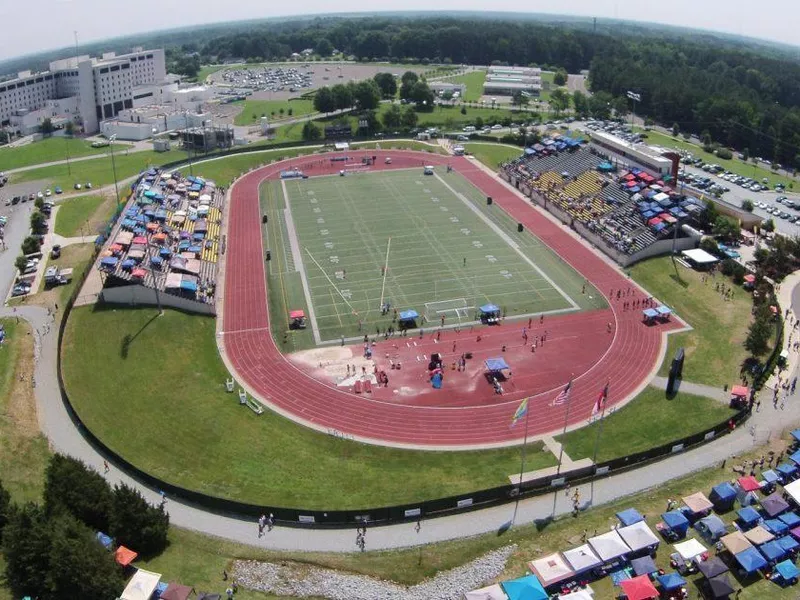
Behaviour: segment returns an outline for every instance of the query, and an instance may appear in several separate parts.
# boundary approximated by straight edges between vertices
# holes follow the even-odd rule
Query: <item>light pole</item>
[[[632,104],[633,108],[632,110],[631,129],[633,129],[635,118],[635,110],[636,102],[641,102],[641,95],[632,91],[628,91],[626,95],[630,99],[632,100]]]
[[[111,157],[115,191],[117,206],[117,212],[120,208],[120,200],[115,162],[114,152],[113,145],[117,138],[117,134],[112,134],[109,138],[110,145],[109,145]]]

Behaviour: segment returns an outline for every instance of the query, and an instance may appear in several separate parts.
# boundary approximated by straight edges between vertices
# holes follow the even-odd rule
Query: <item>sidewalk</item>
[[[783,350],[787,350],[789,356],[786,367],[781,370],[776,370],[766,383],[764,387],[774,390],[778,384],[779,377],[783,378],[787,374],[794,374],[800,364],[800,353],[793,351],[789,345],[798,339],[798,333],[794,330],[793,326],[786,317],[786,311],[788,310],[795,315],[795,320],[799,315],[795,314],[795,309],[792,302],[794,290],[800,283],[800,271],[795,271],[786,277],[777,287],[777,299],[784,318],[783,343]]]

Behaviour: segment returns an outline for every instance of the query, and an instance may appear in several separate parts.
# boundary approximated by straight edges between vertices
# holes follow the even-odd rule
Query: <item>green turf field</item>
[[[598,293],[581,294],[582,278],[546,249],[532,234],[516,232],[515,225],[498,207],[485,211],[485,197],[458,173],[437,172],[432,176],[424,176],[421,168],[379,173],[357,173],[345,177],[329,176],[273,182],[272,198],[289,202],[291,218],[277,243],[283,243],[282,261],[270,266],[290,274],[297,271],[305,275],[305,300],[313,330],[315,322],[319,332],[318,342],[387,327],[392,323],[393,310],[382,316],[380,306],[385,301],[400,311],[412,309],[419,313],[418,326],[439,326],[443,315],[447,326],[476,320],[478,306],[494,302],[510,317],[601,306]]]

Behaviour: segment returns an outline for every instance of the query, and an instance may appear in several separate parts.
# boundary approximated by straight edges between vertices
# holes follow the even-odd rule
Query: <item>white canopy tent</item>
[[[674,549],[679,553],[682,558],[686,561],[692,560],[693,558],[708,551],[700,542],[693,538],[674,545]]]
[[[588,542],[599,558],[605,562],[609,562],[630,552],[630,549],[615,529],[604,534],[590,538]]]
[[[161,578],[161,574],[137,568],[136,572],[128,583],[119,599],[122,600],[149,600],[156,588]]]
[[[555,553],[548,556],[529,562],[529,569],[537,576],[544,587],[546,587],[568,578],[575,574],[573,570],[559,553]]]
[[[490,586],[468,592],[465,593],[465,600],[508,600],[507,596],[499,584],[495,584]]]
[[[657,547],[660,542],[658,538],[643,520],[634,524],[618,529],[617,531],[627,545],[634,551],[652,547]]]
[[[800,504],[800,480],[796,480],[783,486],[786,493],[793,499],[795,503]]]
[[[702,265],[707,264],[712,264],[718,262],[717,258],[704,250],[699,248],[682,251],[681,255],[693,263]]]
[[[576,548],[563,552],[563,556],[576,574],[592,569],[601,565],[602,561],[588,544],[585,544]]]

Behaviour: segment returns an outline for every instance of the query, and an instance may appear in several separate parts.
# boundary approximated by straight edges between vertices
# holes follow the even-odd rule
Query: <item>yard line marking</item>
[[[310,252],[306,246],[304,249],[314,263],[320,270],[328,281],[331,286],[335,289],[342,299],[348,306],[351,310],[353,315],[357,315],[358,313],[353,307],[347,299],[333,282],[318,262],[313,256]]]
[[[388,267],[389,253],[392,239],[391,236],[388,239],[387,246],[385,262],[383,272],[383,278],[381,292],[380,301],[380,305],[383,306],[384,300],[384,293],[386,281],[386,277],[388,272]]]
[[[342,326],[342,323],[340,315],[333,294],[332,290],[329,289],[334,309],[336,313],[336,316],[339,322],[339,325]]]

